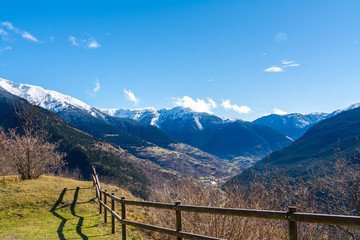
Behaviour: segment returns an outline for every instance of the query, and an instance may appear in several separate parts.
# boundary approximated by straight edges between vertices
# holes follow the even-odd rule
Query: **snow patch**
[[[194,120],[196,124],[199,129],[199,130],[203,130],[203,127],[199,121],[199,117],[197,116],[193,118],[195,119]]]
[[[159,128],[158,123],[160,115],[159,112],[156,111],[155,116],[156,117],[152,118],[150,124]]]

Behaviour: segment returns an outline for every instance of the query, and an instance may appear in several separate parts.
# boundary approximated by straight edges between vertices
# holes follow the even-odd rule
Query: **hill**
[[[90,238],[101,239],[109,239],[120,238],[121,234],[121,227],[117,225],[118,232],[115,236],[111,234],[111,228],[109,224],[104,224],[103,217],[98,211],[99,207],[98,203],[94,201],[95,191],[92,187],[92,182],[78,181],[66,178],[46,176],[36,180],[19,181],[15,176],[0,177],[0,239],[86,239]],[[124,196],[128,199],[136,199],[128,192],[121,189],[106,185],[105,188],[119,196]],[[142,212],[135,209],[129,211],[131,217],[140,218],[144,218],[147,216]],[[130,228],[128,231],[130,238],[140,238],[140,233]]]

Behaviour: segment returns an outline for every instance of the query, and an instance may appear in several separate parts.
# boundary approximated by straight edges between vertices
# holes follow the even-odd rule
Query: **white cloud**
[[[9,34],[2,28],[0,28],[0,35],[2,36],[6,36]]]
[[[95,86],[91,92],[88,94],[92,97],[95,97],[97,93],[100,89],[100,84],[98,79],[96,79]]]
[[[284,115],[289,114],[287,112],[275,107],[273,110],[273,113],[279,115]]]
[[[2,28],[0,28],[0,35],[3,40],[6,41],[8,40],[8,33]]]
[[[288,65],[290,67],[297,67],[301,65],[299,64],[296,63]]]
[[[14,31],[16,33],[20,33],[20,30],[18,28],[14,27],[14,26],[11,22],[5,21],[0,23],[2,24],[1,25],[5,27],[9,30]]]
[[[282,64],[286,65],[294,63],[295,61],[282,60],[282,62],[281,60]]]
[[[283,72],[283,68],[281,67],[275,66],[271,66],[273,67],[270,67],[264,70],[264,72]]]
[[[296,61],[290,60],[292,61],[287,60],[283,60],[281,61],[282,65],[280,66],[275,66],[277,65],[268,68],[263,71],[266,72],[283,72],[285,68],[292,67],[298,67],[301,65],[297,63],[294,62]]]
[[[188,96],[185,96],[181,98],[173,98],[175,106],[179,106],[192,109],[193,111],[200,112],[204,112],[212,114],[212,109],[217,107],[217,105],[215,101],[214,102],[212,98],[207,98],[207,101],[202,99],[197,98],[196,100],[195,100]]]
[[[68,40],[72,43],[71,44],[75,46],[79,46],[79,43],[78,45],[76,37],[72,36],[71,37],[70,35]]]
[[[92,48],[99,48],[100,46],[100,44],[99,43],[95,41],[96,40],[92,38],[92,39],[88,41],[87,46],[87,47]]]
[[[139,99],[135,97],[134,93],[131,91],[130,90],[128,91],[125,89],[124,88],[125,97],[128,101],[133,102],[136,106],[139,102]]]
[[[100,89],[100,84],[98,79],[96,79],[96,81],[95,85],[96,85],[94,89],[93,90],[94,94],[96,94]]]
[[[276,34],[275,37],[275,41],[278,42],[282,42],[287,41],[287,34],[283,32],[280,32]]]
[[[247,113],[251,112],[251,108],[250,108],[247,106],[239,106],[235,104],[231,104],[229,99],[227,100],[222,100],[221,106],[223,106],[225,110],[232,110],[240,114],[249,114]]]
[[[39,42],[39,41],[35,36],[31,34],[27,31],[21,30],[13,25],[11,22],[5,21],[4,22],[0,22],[2,26],[8,30],[8,32],[1,28],[0,31],[0,35],[2,36],[3,40],[8,40],[8,36],[10,32],[14,33],[17,35],[21,35],[21,37],[29,41],[35,42]]]
[[[9,46],[8,46],[4,48],[0,48],[0,53],[6,51],[12,50],[13,49]]]
[[[216,108],[217,106],[216,102],[215,101],[214,102],[212,98],[208,98],[208,101],[210,105],[212,108]]]
[[[39,40],[34,36],[28,32],[24,31],[23,31],[21,35],[24,39],[35,42],[39,42]]]
[[[211,78],[211,79],[208,80],[208,82],[215,82],[215,80]]]
[[[85,48],[99,48],[101,45],[93,38],[95,37],[89,36],[89,38],[87,39],[79,39],[73,36],[69,36],[68,40],[70,41],[73,46],[79,46]]]
[[[283,66],[284,68],[289,67],[297,67],[301,65],[297,63],[295,63],[295,61],[282,60],[282,64],[285,66]]]

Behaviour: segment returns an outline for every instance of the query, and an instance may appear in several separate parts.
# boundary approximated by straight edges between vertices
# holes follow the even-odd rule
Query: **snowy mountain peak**
[[[352,104],[346,108],[344,109],[339,109],[335,111],[330,114],[329,113],[329,117],[331,117],[341,113],[347,111],[360,107],[360,102],[354,104]]]
[[[9,80],[4,79],[0,77],[0,86],[12,94],[25,99],[31,103],[52,111],[57,113],[70,108],[78,108],[86,111],[95,117],[103,117],[102,113],[96,109],[75,98],[60,93],[55,91],[50,90],[46,90],[41,87],[32,85],[15,83]]]
[[[203,120],[210,118],[216,118],[220,122],[227,122],[235,120],[226,118],[222,119],[214,115],[206,113],[202,113],[194,111],[189,108],[179,107],[175,107],[171,109],[160,109],[150,108],[125,110],[121,109],[101,109],[102,112],[112,116],[124,118],[129,118],[161,128],[161,126],[163,123],[171,120],[182,119],[182,121],[193,121],[199,130],[204,130]]]

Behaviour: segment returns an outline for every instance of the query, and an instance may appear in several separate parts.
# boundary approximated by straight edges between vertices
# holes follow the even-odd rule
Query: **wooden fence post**
[[[296,240],[298,239],[297,232],[297,222],[293,221],[291,221],[291,215],[295,212],[296,212],[297,209],[298,208],[290,206],[288,210],[288,218],[289,234],[289,239],[292,240]]]
[[[180,231],[178,232],[182,231],[182,224],[181,211],[177,210],[176,211],[176,231]],[[175,204],[177,206],[181,204],[181,202],[180,201],[176,201]],[[181,237],[177,237],[177,240],[182,240],[182,238]]]
[[[104,207],[104,222],[107,223],[107,208]],[[104,197],[104,204],[107,205],[107,190],[105,190]]]
[[[102,193],[103,192],[99,191],[99,211],[101,215],[102,213],[102,205],[100,201],[102,201]]]
[[[125,203],[121,201],[121,217],[124,221],[126,218],[126,214]],[[126,240],[126,225],[124,224],[122,224],[122,240]],[[126,197],[121,197],[121,200],[124,200],[125,198]]]
[[[97,184],[100,189],[100,184],[97,172],[95,176],[96,182]]]
[[[94,175],[92,173],[91,175],[93,183],[93,187],[95,187],[95,182]]]
[[[112,234],[115,234],[115,218],[113,214],[112,215],[111,219],[112,221]],[[115,201],[112,197],[111,202],[111,208],[115,213]],[[114,196],[114,193],[111,193],[112,196]]]

